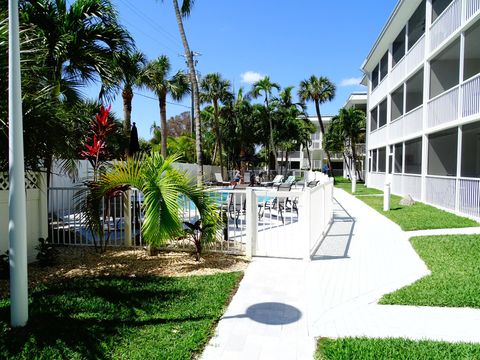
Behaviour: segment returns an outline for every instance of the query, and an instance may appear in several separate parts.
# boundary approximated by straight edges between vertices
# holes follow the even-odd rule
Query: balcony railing
[[[417,66],[423,62],[425,55],[425,33],[409,51],[406,57],[406,66],[407,74],[414,70]]]
[[[463,107],[462,112],[462,116],[465,117],[478,114],[480,113],[480,73],[477,76],[469,80],[462,85]]]
[[[387,95],[388,87],[388,74],[382,81],[372,92],[370,97],[370,101],[369,105],[376,105]]]
[[[435,21],[430,28],[430,51],[433,51],[445,40],[460,27],[462,18],[461,16],[462,8],[462,0],[454,0],[447,8]]]
[[[384,127],[378,129],[373,132],[370,133],[369,138],[369,143],[368,145],[369,149],[377,148],[378,147],[385,144],[387,141],[386,126],[382,126]]]
[[[458,119],[459,93],[459,87],[457,86],[453,88],[429,101],[428,106],[428,126],[429,128]]]
[[[465,15],[464,20],[466,21],[473,17],[476,13],[480,11],[480,0],[466,0],[465,9]]]
[[[426,179],[426,201],[429,203],[446,208],[451,210],[455,210],[456,188],[456,179],[451,177],[427,176]]]
[[[404,80],[405,76],[406,59],[404,56],[392,69],[390,75],[390,84],[391,88],[396,88],[397,85]]]
[[[472,216],[476,217],[480,217],[480,179],[463,179],[463,178],[459,180],[459,201],[458,208],[459,212]]]

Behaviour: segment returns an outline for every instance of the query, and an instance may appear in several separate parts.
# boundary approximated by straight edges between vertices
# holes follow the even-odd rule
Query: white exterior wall
[[[373,172],[369,171],[367,175],[367,185],[381,189],[385,183],[392,183],[392,193],[400,195],[410,194],[415,198],[433,205],[473,217],[480,217],[480,179],[468,179],[460,177],[461,145],[461,137],[462,125],[480,121],[480,73],[469,79],[463,80],[464,32],[480,21],[480,0],[454,0],[432,24],[431,17],[431,0],[426,1],[425,33],[397,64],[392,68],[392,49],[391,45],[416,8],[422,2],[419,0],[400,0],[394,12],[364,64],[363,69],[368,77],[367,152],[367,159],[370,159],[370,151],[387,146],[386,173]],[[428,175],[428,140],[430,135],[449,128],[458,128],[457,165],[457,176],[438,176]],[[430,99],[430,62],[456,40],[460,38],[459,69],[459,80],[458,85]],[[389,146],[416,138],[423,138],[421,174],[388,174]],[[390,118],[390,110],[391,94],[400,84],[404,83],[422,68],[424,77],[423,98],[422,105],[404,114],[392,122]],[[390,53],[389,70],[387,77],[372,91],[371,72],[387,49]],[[371,132],[370,110],[376,107],[386,96],[388,101],[387,125]]]

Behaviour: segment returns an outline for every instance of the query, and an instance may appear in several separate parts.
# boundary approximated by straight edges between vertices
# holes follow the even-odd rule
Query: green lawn
[[[378,194],[382,194],[383,192],[377,189],[371,188],[367,188],[364,184],[360,183],[357,183],[356,187],[356,191],[354,195],[368,195],[373,194],[371,195]],[[349,182],[342,182],[334,185],[336,186],[336,187],[344,190],[351,194],[351,183]]]
[[[400,226],[405,231],[448,228],[457,228],[479,226],[477,222],[467,218],[459,216],[419,202],[412,206],[403,206],[399,204],[401,197],[395,195],[391,195],[390,202],[391,206],[391,210],[387,212],[383,211],[383,196],[362,196],[358,198]]]
[[[480,235],[452,235],[447,236],[416,237],[411,239],[411,243],[418,254],[425,262],[432,274],[421,279],[410,285],[385,296],[381,299],[380,304],[399,304],[425,306],[464,307],[480,308]]]
[[[242,273],[225,273],[209,276],[204,276],[169,278],[152,277],[140,278],[85,278],[56,283],[38,288],[31,293],[30,318],[28,325],[23,329],[10,329],[9,324],[9,309],[8,300],[4,299],[0,300],[0,358],[5,359],[179,359],[190,359],[201,351],[213,332],[214,327],[242,276]]]
[[[429,341],[415,341],[395,338],[389,339],[345,338],[335,340],[323,338],[318,340],[315,359],[320,360],[347,360],[362,359],[379,360],[383,359],[394,360],[408,360],[406,359],[419,360],[480,359],[480,344],[452,343]]]

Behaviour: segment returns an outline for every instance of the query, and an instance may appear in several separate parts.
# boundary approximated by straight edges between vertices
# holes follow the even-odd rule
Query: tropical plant
[[[325,136],[325,127],[323,123],[320,109],[320,105],[328,101],[330,101],[335,97],[336,87],[328,78],[322,76],[318,77],[313,74],[311,77],[300,82],[298,94],[299,97],[302,102],[310,101],[314,102],[316,112],[322,136]],[[330,174],[334,174],[333,173],[329,150],[325,150],[327,158]]]
[[[274,157],[276,162],[278,157],[274,141],[274,132],[272,120],[270,115],[269,98],[272,94],[273,89],[280,90],[280,85],[274,82],[272,82],[268,76],[263,77],[265,78],[259,80],[252,85],[252,88],[250,93],[253,98],[258,98],[263,92],[264,98],[265,109],[267,110],[267,114],[270,133],[270,142],[269,146],[272,153]]]
[[[213,157],[213,161],[215,161],[217,153],[219,157],[220,161],[221,174],[224,174],[224,168],[222,146],[222,140],[220,128],[220,123],[219,119],[220,115],[220,103],[227,104],[233,100],[233,95],[231,92],[231,85],[230,81],[223,79],[220,73],[212,73],[206,75],[202,80],[200,84],[201,91],[200,94],[200,101],[205,103],[210,102],[212,103],[214,111],[214,131],[216,138],[216,145]]]
[[[169,240],[182,235],[182,223],[180,215],[181,196],[184,196],[195,204],[200,214],[200,219],[205,226],[201,238],[203,246],[216,239],[216,233],[221,225],[213,199],[200,187],[196,186],[188,176],[172,167],[172,163],[178,159],[175,157],[163,158],[158,152],[152,151],[151,155],[147,156],[143,154],[132,157],[123,162],[115,162],[112,166],[100,179],[98,191],[101,196],[134,187],[138,189],[144,194],[144,219],[141,229],[145,241],[152,247],[163,245]]]
[[[48,239],[38,238],[39,244],[35,248],[37,251],[36,259],[41,266],[50,266],[54,264],[58,256],[58,251],[52,244]]]
[[[191,135],[188,134],[177,137],[171,137],[173,136],[168,137],[168,152],[169,156],[174,156],[178,157],[178,162],[190,163],[194,163],[195,157],[195,139]]]
[[[161,124],[160,123],[162,137],[161,140],[161,150],[162,156],[166,157],[167,153],[167,142],[168,132],[167,125],[166,104],[167,95],[169,95],[175,100],[181,100],[189,91],[189,87],[187,79],[185,75],[182,71],[179,71],[169,79],[169,73],[171,69],[170,61],[167,56],[163,55],[150,62],[145,66],[138,79],[138,83],[143,86],[148,88],[154,92],[158,98]]]
[[[10,271],[9,254],[8,250],[1,254],[0,257],[0,279],[8,279],[10,275]]]

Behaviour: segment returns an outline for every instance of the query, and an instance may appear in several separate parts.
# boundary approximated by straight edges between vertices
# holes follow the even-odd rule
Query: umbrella
[[[138,133],[135,122],[133,122],[133,125],[130,134],[129,149],[129,155],[132,156],[137,152],[140,150],[139,142],[138,137]]]

